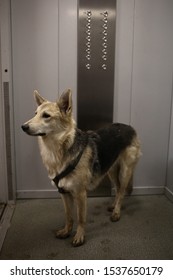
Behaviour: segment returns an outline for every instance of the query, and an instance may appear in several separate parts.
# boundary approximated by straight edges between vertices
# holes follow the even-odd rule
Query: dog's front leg
[[[86,190],[83,190],[83,191],[79,193],[75,196],[77,207],[77,220],[78,224],[77,227],[77,231],[74,237],[72,242],[73,246],[79,246],[83,244],[84,243],[85,235],[85,231],[86,217],[87,199],[87,194]]]
[[[61,194],[61,195],[63,202],[65,211],[66,221],[65,227],[62,229],[57,231],[56,233],[56,237],[59,238],[67,238],[70,234],[72,230],[73,224],[73,198],[71,194],[69,193],[64,193],[66,194]]]

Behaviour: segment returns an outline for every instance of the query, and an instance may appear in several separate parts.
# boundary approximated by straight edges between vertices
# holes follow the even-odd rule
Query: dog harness
[[[59,187],[59,181],[71,173],[76,167],[80,160],[83,153],[84,149],[82,149],[76,158],[70,163],[69,164],[61,173],[56,176],[53,180],[59,192],[59,193],[64,194],[69,192],[67,191],[62,187]]]

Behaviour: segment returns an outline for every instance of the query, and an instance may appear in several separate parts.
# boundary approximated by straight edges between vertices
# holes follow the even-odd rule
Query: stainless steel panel
[[[8,181],[8,198],[9,200],[13,200],[14,198],[13,188],[13,184],[12,177],[13,179],[12,172],[12,163],[11,144],[11,134],[10,115],[10,109],[9,90],[9,82],[3,82],[4,100],[4,105],[5,123],[5,129],[6,147],[6,154],[7,160],[6,158],[8,177],[7,175]]]
[[[91,1],[83,0],[79,0],[78,11],[78,88],[77,107],[78,123],[78,127],[85,130],[90,129],[97,129],[110,123],[113,121],[113,108],[114,86],[115,37],[116,4],[116,0],[95,0]],[[97,189],[89,195],[104,196],[111,194],[111,188],[107,176],[98,189]]]
[[[96,129],[104,125],[111,123],[113,119],[113,106],[114,84],[114,67],[115,45],[115,30],[116,8],[116,0],[95,0],[91,1],[83,0],[79,0],[78,21],[78,103],[77,107],[78,113],[78,126],[83,129]]]

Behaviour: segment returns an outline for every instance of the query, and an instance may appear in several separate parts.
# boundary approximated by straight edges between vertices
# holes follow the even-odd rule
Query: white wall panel
[[[173,1],[169,0],[145,0],[147,1],[139,0],[135,2],[134,42],[132,78],[132,93],[131,116],[131,122],[136,128],[141,138],[143,154],[137,171],[136,182],[137,185],[159,186],[165,186],[166,182],[166,167],[168,151],[169,132],[172,88],[173,50]]]
[[[114,106],[114,121],[117,121],[126,123],[130,123],[131,102],[132,78],[132,71],[133,49],[133,39],[134,17],[134,6],[135,0],[117,0],[116,28],[116,40],[115,63],[115,83]]]
[[[29,137],[22,132],[21,128],[21,124],[33,116],[36,107],[32,93],[34,89],[38,89],[42,95],[51,100],[54,100],[58,95],[58,0],[48,0],[15,0],[11,1],[12,7],[12,36],[13,58],[13,79],[14,101],[15,134],[16,154],[17,186],[17,191],[39,190],[51,188],[47,175],[41,161],[36,138]]]
[[[59,2],[59,93],[63,92],[66,88],[71,88],[73,95],[73,110],[75,119],[76,119],[77,89],[77,4],[77,0],[64,0]]]
[[[49,196],[54,195],[54,189],[57,194],[56,188],[52,187],[48,178],[40,157],[36,138],[29,137],[23,133],[20,127],[22,123],[31,118],[34,113],[36,107],[32,93],[34,89],[38,89],[43,96],[53,101],[58,98],[58,96],[65,88],[71,88],[73,92],[74,108],[74,114],[76,117],[76,99],[77,77],[77,0],[70,1],[66,0],[61,1],[55,0],[29,0],[15,0],[11,2],[12,8],[12,35],[13,57],[13,78],[15,121],[16,166],[17,180],[17,193],[18,197],[47,197],[47,191],[50,191]]]
[[[114,120],[127,123],[131,123],[139,133],[141,139],[143,155],[136,170],[134,182],[136,186],[165,186],[166,182],[166,167],[168,151],[169,131],[171,104],[173,57],[173,0],[129,0],[118,0],[117,5],[116,49],[115,68],[115,87],[114,110]]]

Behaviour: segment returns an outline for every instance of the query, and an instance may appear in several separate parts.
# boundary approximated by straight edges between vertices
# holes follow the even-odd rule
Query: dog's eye
[[[50,118],[51,117],[48,113],[44,112],[42,116],[44,118]]]

